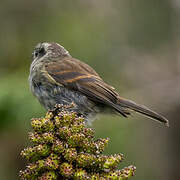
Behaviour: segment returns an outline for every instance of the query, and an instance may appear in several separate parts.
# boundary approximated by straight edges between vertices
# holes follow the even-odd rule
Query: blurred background
[[[105,153],[123,153],[125,156],[125,161],[121,164],[120,168],[132,164],[137,167],[136,176],[131,179],[138,180],[180,180],[179,168],[180,156],[180,121],[179,121],[180,109],[180,0],[111,0],[67,0],[56,1],[44,0],[33,0],[29,1],[17,0],[13,1],[12,0],[1,1],[0,12],[0,131],[0,179],[7,180],[13,180],[18,179],[18,173],[20,169],[24,169],[26,163],[19,155],[21,150],[26,147],[29,142],[27,136],[28,133],[31,129],[29,120],[33,117],[40,117],[44,115],[45,111],[31,94],[28,82],[29,67],[31,62],[31,54],[35,45],[39,42],[46,41],[54,41],[60,43],[70,52],[72,56],[82,60],[92,66],[100,75],[104,80],[112,85],[119,91],[121,96],[128,98],[145,105],[161,113],[170,120],[170,128],[167,128],[160,124],[150,120],[137,114],[127,119],[115,116],[102,116],[92,124],[96,131],[96,137],[109,137],[111,141]]]

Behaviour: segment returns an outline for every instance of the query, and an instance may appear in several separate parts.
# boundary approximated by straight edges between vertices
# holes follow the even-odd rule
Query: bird
[[[97,116],[97,114],[101,114],[105,113],[109,114],[118,114],[124,117],[131,116],[132,112],[136,112],[146,116],[163,124],[169,127],[169,121],[163,116],[150,109],[143,105],[138,104],[131,100],[126,99],[120,96],[118,92],[115,89],[115,88],[105,82],[98,74],[94,69],[87,64],[77,59],[72,57],[68,51],[61,45],[57,43],[53,42],[41,42],[36,45],[34,50],[32,54],[32,62],[30,68],[29,80],[30,88],[33,94],[39,101],[47,110],[52,110],[56,104],[66,105],[75,104],[70,110],[75,112],[79,115],[84,117],[87,123],[91,123]]]

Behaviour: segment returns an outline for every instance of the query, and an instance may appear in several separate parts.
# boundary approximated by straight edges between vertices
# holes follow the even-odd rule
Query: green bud
[[[108,169],[112,169],[116,167],[122,159],[122,155],[120,154],[118,155],[116,155],[108,157],[107,158],[103,166],[103,168],[107,170]]]
[[[44,157],[42,156],[47,156],[50,152],[50,147],[48,145],[44,144],[40,144],[38,145],[33,147],[29,147],[29,148],[23,150],[21,153],[22,156],[27,158],[29,160],[34,161],[38,159],[39,158]]]
[[[56,171],[49,171],[45,173],[39,178],[37,179],[39,180],[57,180],[57,176],[55,172]]]
[[[36,133],[29,133],[29,138],[32,142],[37,144],[40,143],[53,143],[55,137],[54,137],[53,133],[50,132],[48,133],[39,134],[35,132]]]
[[[77,157],[77,152],[75,148],[69,148],[65,150],[63,154],[65,159],[70,162],[73,161],[75,161]]]
[[[62,176],[70,178],[73,174],[73,168],[72,164],[66,163],[67,162],[63,163],[60,165],[60,172]]]
[[[79,154],[76,160],[77,161],[77,165],[80,167],[89,167],[89,169],[91,165],[92,167],[95,163],[96,157],[92,154],[82,153],[80,154]]]
[[[68,143],[70,147],[77,147],[77,146],[81,147],[83,145],[83,141],[86,140],[84,134],[82,133],[77,133],[68,137],[67,142]]]
[[[52,154],[49,155],[45,161],[45,167],[50,170],[56,170],[59,166],[59,161],[60,157],[59,159],[58,155],[52,153]]]
[[[54,125],[52,121],[50,119],[46,118],[33,118],[31,121],[31,125],[34,130],[35,131],[40,133],[52,131],[54,130]]]
[[[63,142],[59,140],[56,140],[53,144],[52,149],[54,152],[59,154],[63,152],[64,152],[65,148]]]
[[[77,169],[74,175],[74,179],[76,180],[80,180],[87,179],[86,176],[87,178],[87,172],[85,170],[81,169]]]

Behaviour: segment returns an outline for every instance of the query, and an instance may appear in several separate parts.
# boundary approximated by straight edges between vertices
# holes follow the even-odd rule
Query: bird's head
[[[57,58],[62,58],[68,56],[70,56],[69,52],[62,46],[57,43],[51,42],[41,42],[43,43],[38,43],[35,48],[32,54],[32,59],[33,61],[40,60],[40,59],[43,60],[50,60],[50,61]]]

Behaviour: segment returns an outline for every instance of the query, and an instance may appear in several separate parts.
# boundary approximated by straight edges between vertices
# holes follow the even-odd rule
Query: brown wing
[[[140,113],[166,124],[168,127],[168,120],[164,117],[153,111],[144,106],[136,104],[135,102],[125,99],[121,98],[118,94],[114,89],[113,87],[105,83],[99,76],[91,67],[84,63],[76,59],[74,59],[70,57],[68,57],[55,62],[51,62],[45,65],[45,73],[49,79],[50,80],[55,83],[59,85],[62,85],[69,89],[80,92],[85,95],[90,99],[95,102],[98,102],[104,104],[113,108],[125,117],[131,113],[127,110],[130,109]]]
[[[103,81],[100,77],[91,67],[84,63],[76,59],[74,59],[70,57],[68,57],[55,62],[51,62],[47,64],[46,63],[45,70],[50,78],[54,79],[54,81],[58,84],[62,85],[69,89],[80,92],[87,96],[87,97],[93,101],[108,105],[108,106],[112,107],[121,114],[126,117],[126,113],[123,109],[123,108],[118,105],[117,106],[118,96],[119,96],[112,86],[110,86]]]

